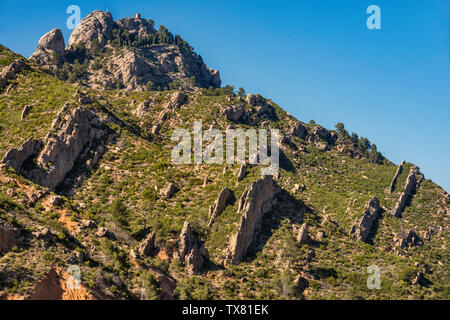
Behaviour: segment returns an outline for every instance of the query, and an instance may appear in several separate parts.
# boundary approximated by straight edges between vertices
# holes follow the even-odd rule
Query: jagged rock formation
[[[13,79],[17,74],[27,67],[27,66],[26,62],[20,59],[16,59],[15,61],[10,64],[10,65],[5,67],[1,70],[0,77],[0,88],[1,88],[5,87],[9,80]]]
[[[190,274],[196,274],[202,269],[205,259],[209,259],[209,255],[206,249],[202,243],[198,240],[193,231],[188,220],[184,224],[182,231],[180,235],[179,253],[178,257],[180,261],[184,263],[187,270]]]
[[[391,182],[389,189],[389,193],[392,193],[395,187],[396,182],[399,175],[401,174],[403,167],[405,163],[404,159],[399,166]]]
[[[33,60],[42,65],[48,64],[55,55],[60,59],[65,59],[65,43],[63,35],[60,29],[53,29],[47,33],[39,40],[39,44],[36,50],[30,57],[31,60]]]
[[[123,46],[121,52],[113,55],[109,58],[109,63],[104,63],[105,72],[98,72],[92,69],[85,76],[88,84],[92,86],[102,86],[115,89],[118,81],[129,90],[147,90],[146,85],[151,82],[154,86],[166,87],[175,80],[179,79],[184,80],[195,79],[195,85],[202,87],[220,87],[221,83],[219,71],[207,68],[200,56],[178,45],[161,43],[148,46],[137,45]],[[148,21],[137,16],[130,18],[125,18],[119,21],[114,21],[111,13],[96,10],[83,19],[71,35],[66,50],[64,50],[64,41],[60,29],[54,29],[41,38],[37,50],[30,58],[42,65],[48,67],[53,54],[56,53],[61,57],[61,61],[73,61],[77,54],[80,46],[90,49],[99,47],[113,49],[113,39],[121,34],[127,34],[130,39],[145,39],[157,32]]]
[[[229,202],[233,194],[233,193],[230,189],[226,188],[220,192],[220,193],[214,205],[210,207],[209,218],[210,216],[210,221],[208,226],[209,228],[213,225],[215,218],[221,214],[225,209]]]
[[[70,113],[68,111],[69,106],[65,105],[53,122],[50,131],[42,142],[31,138],[23,144],[20,149],[13,149],[7,152],[2,161],[3,163],[34,182],[50,189],[54,189],[63,181],[65,177],[72,169],[76,161],[82,153],[90,150],[93,143],[105,137],[106,133],[101,128],[101,122],[97,115],[90,110],[79,107],[75,109]],[[91,167],[94,161],[98,161],[104,148],[99,147],[97,151],[90,163]]]
[[[246,177],[247,173],[248,164],[244,164],[242,165],[241,165],[238,175],[237,182],[240,182],[241,181]]]
[[[21,116],[21,120],[24,120],[31,110],[32,110],[33,106],[29,105],[25,106],[22,112]]]
[[[74,50],[79,43],[83,43],[87,48],[91,47],[94,40],[97,40],[100,46],[105,46],[112,38],[115,25],[113,18],[110,12],[103,12],[99,10],[95,10],[82,20],[80,24],[74,30],[69,40],[67,49],[70,51]]]
[[[306,127],[304,126],[299,122],[295,122],[295,124],[289,128],[289,134],[296,136],[302,139],[305,139],[308,133]]]
[[[182,92],[183,91],[180,91],[173,93],[170,99],[170,100],[166,106],[166,109],[175,109],[179,108],[187,102],[187,97],[186,93]]]
[[[360,240],[364,242],[369,243],[372,236],[374,232],[373,228],[377,221],[381,215],[381,209],[379,201],[376,197],[373,197],[368,203],[362,217],[360,221],[357,225],[352,227],[352,229],[350,233]]]
[[[11,250],[11,249],[16,243],[21,234],[19,229],[8,224],[0,224],[0,253],[5,253]]]
[[[418,167],[414,167],[412,168],[411,168],[405,184],[405,190],[401,195],[399,199],[394,207],[391,211],[390,213],[394,216],[400,218],[402,217],[402,214],[410,198],[416,190],[419,184],[417,180],[416,175],[419,174],[419,169]]]
[[[228,261],[234,264],[239,263],[246,253],[250,245],[254,238],[255,233],[260,226],[261,219],[266,212],[270,211],[276,201],[275,195],[281,191],[280,187],[277,185],[272,176],[267,176],[253,183],[243,194],[239,203],[239,211],[244,212],[241,218],[238,232],[231,238]]]
[[[139,254],[143,256],[150,256],[153,251],[155,250],[156,246],[156,234],[157,233],[153,232],[145,238],[139,245],[138,250]]]
[[[300,228],[300,229],[297,236],[297,243],[300,245],[306,244],[307,242],[308,237],[307,232],[307,225],[305,222]]]
[[[419,235],[413,230],[411,229],[395,240],[401,248],[410,248],[416,246],[422,246],[423,242]]]

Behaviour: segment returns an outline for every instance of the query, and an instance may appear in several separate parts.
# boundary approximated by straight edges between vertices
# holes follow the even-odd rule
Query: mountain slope
[[[147,69],[137,61],[142,52],[147,62],[149,52],[165,50],[169,55],[188,54],[176,44],[152,44],[144,47],[120,44],[110,52],[87,57],[84,72],[74,74],[70,55],[81,37],[86,36],[84,47],[89,48],[98,43],[107,47],[114,30],[131,29],[145,35],[157,33],[140,18],[128,18],[117,24],[105,13],[96,11],[83,21],[81,29],[73,34],[63,58],[69,67],[66,81],[58,71],[65,67],[61,62],[34,58],[26,60],[1,46],[1,73],[16,60],[26,61],[26,65],[8,78],[0,89],[0,156],[3,160],[0,175],[0,296],[4,298],[39,298],[40,287],[49,279],[68,277],[61,272],[73,264],[80,268],[81,288],[51,287],[51,291],[68,297],[106,299],[408,299],[449,299],[448,247],[449,233],[449,196],[444,190],[429,180],[411,163],[404,163],[391,192],[390,186],[398,168],[382,156],[367,139],[348,134],[343,126],[332,132],[314,123],[304,123],[292,117],[273,102],[257,95],[236,95],[230,87],[204,89],[202,84],[188,81],[192,74],[161,74],[162,84],[179,79],[176,90],[151,90],[138,84],[141,78],[134,75],[119,89],[91,80],[105,75],[92,69],[93,62],[102,58],[105,65],[138,52],[136,60],[126,58],[138,71]],[[171,160],[171,152],[176,143],[170,140],[174,128],[186,128],[191,132],[200,119],[205,130],[211,126],[222,131],[228,128],[278,128],[281,134],[281,167],[279,176],[262,180],[259,166],[223,165],[174,165]],[[367,267],[377,265],[381,272],[381,289],[367,289]],[[398,217],[391,214],[404,197],[406,201]],[[106,24],[91,25],[92,16],[101,15]],[[222,209],[211,223],[210,206]],[[61,48],[43,41],[42,51]],[[160,61],[152,70],[160,70],[165,63]],[[41,180],[42,175],[56,178]],[[57,31],[50,37],[58,39]]]

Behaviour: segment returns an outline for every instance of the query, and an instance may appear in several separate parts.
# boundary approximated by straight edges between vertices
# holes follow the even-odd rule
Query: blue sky
[[[297,118],[306,122],[312,119],[328,128],[333,128],[337,122],[343,122],[348,130],[369,138],[385,156],[396,163],[404,159],[418,165],[426,176],[450,191],[450,126],[450,0],[342,1],[335,0],[261,1],[232,0],[224,1],[150,1],[22,1],[0,0],[0,43],[27,57],[33,52],[40,37],[55,26],[62,29],[67,41],[71,32],[65,27],[67,18],[66,9],[71,3],[80,6],[83,18],[94,9],[109,10],[116,20],[140,12],[144,18],[153,18],[157,25],[162,24],[188,41],[204,59],[207,64],[221,72],[223,83],[245,88],[248,92],[259,93],[273,100]],[[381,8],[382,30],[367,30],[366,25],[366,9],[373,3]]]

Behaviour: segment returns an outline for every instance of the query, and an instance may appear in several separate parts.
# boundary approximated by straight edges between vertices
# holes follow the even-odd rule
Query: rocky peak
[[[67,50],[74,50],[79,43],[83,43],[87,48],[91,48],[93,40],[98,40],[100,46],[106,45],[108,41],[112,39],[113,31],[115,24],[111,13],[98,10],[96,10],[83,19],[78,26],[73,32],[69,40],[68,46]]]
[[[41,64],[48,63],[52,57],[52,55],[57,54],[58,57],[63,58],[65,55],[65,41],[62,33],[60,29],[55,28],[47,33],[39,40],[39,44],[36,50],[30,58],[31,59],[36,61]]]

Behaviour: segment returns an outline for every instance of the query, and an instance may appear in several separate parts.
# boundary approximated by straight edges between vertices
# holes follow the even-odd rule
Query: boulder
[[[161,196],[167,199],[169,199],[173,197],[179,190],[177,186],[175,184],[171,183],[168,186],[160,192]]]
[[[212,228],[211,227],[214,222],[215,218],[221,214],[225,209],[229,202],[232,197],[233,193],[230,189],[226,188],[220,192],[220,193],[214,205],[210,207],[210,217],[209,228]]]
[[[52,206],[55,207],[60,207],[64,204],[64,200],[59,196],[58,196],[54,195],[56,196],[51,196],[48,203]]]
[[[245,255],[250,245],[254,238],[255,232],[259,228],[263,215],[270,210],[276,202],[276,196],[281,190],[274,180],[272,176],[265,176],[264,178],[257,181],[250,185],[249,188],[244,191],[239,203],[239,212],[243,212],[238,231],[231,239],[229,250],[229,255],[227,261],[237,265]]]

